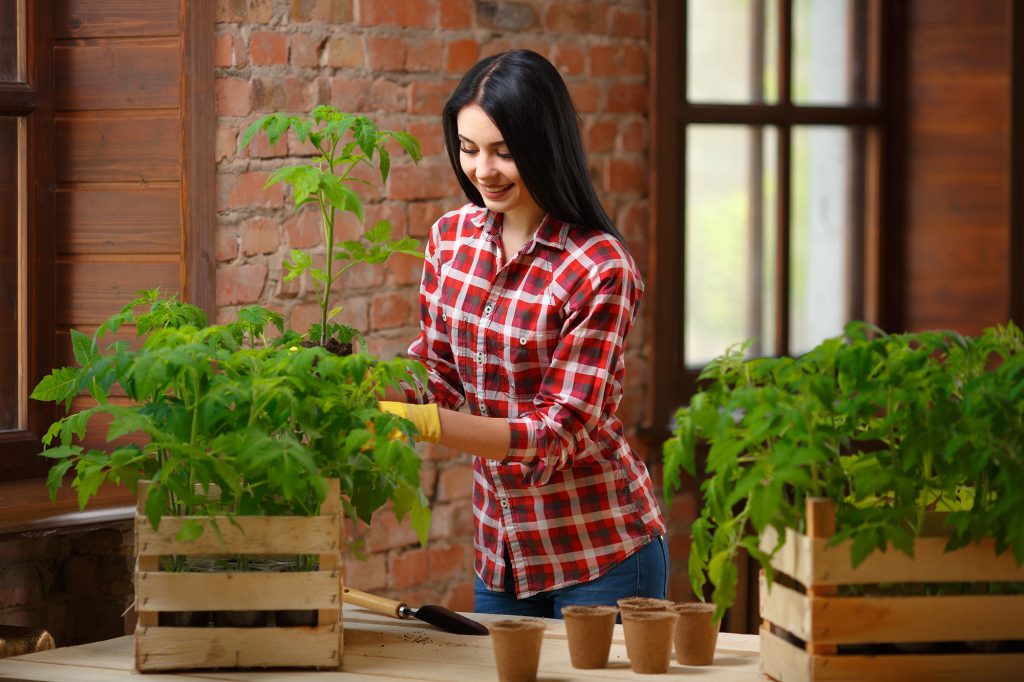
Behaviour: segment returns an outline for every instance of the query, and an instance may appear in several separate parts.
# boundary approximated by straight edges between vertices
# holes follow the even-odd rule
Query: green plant
[[[758,534],[768,527],[804,529],[805,498],[824,497],[835,501],[837,530],[832,543],[852,539],[851,562],[856,566],[872,552],[893,547],[909,555],[928,510],[947,511],[948,551],[987,537],[995,538],[997,552],[1011,550],[1018,564],[1024,564],[1024,334],[1012,324],[988,329],[977,338],[965,338],[951,331],[889,335],[862,323],[849,323],[843,336],[826,340],[803,356],[744,360],[744,346],[735,346],[704,368],[700,391],[676,415],[674,434],[664,445],[664,491],[667,498],[681,485],[680,470],[701,478],[702,510],[693,524],[689,571],[695,594],[702,595],[705,582],[711,580],[718,618],[734,602],[737,571],[733,559],[741,547],[760,562],[771,582],[770,556],[758,547]],[[698,468],[698,443],[710,444],[705,457]]]
[[[372,513],[390,499],[399,518],[408,513],[422,542],[426,542],[430,515],[419,481],[420,460],[412,446],[413,425],[377,409],[377,392],[412,372],[422,378],[426,371],[416,363],[397,359],[384,363],[362,353],[340,357],[320,347],[302,348],[297,333],[285,330],[281,316],[257,305],[240,310],[234,323],[209,327],[201,310],[155,291],[145,292],[99,326],[91,337],[73,330],[71,335],[77,366],[53,370],[32,392],[33,399],[70,403],[72,398],[86,390],[97,404],[61,418],[45,434],[43,456],[55,460],[47,478],[52,497],[70,471],[83,509],[105,480],[134,486],[142,477],[151,481],[145,513],[155,528],[163,515],[316,515],[326,492],[326,478],[340,478],[346,512],[368,522]],[[86,448],[81,442],[91,419],[101,415],[108,417],[107,448]],[[129,324],[135,324],[142,341],[137,351],[122,340],[107,344],[106,336]],[[196,521],[184,524],[180,538],[195,538],[204,531]],[[119,387],[127,400],[110,398],[113,387]],[[276,327],[281,335],[270,339],[267,327]],[[211,483],[219,487],[219,495],[210,495]],[[393,439],[396,430],[406,438]]]
[[[310,162],[281,168],[270,176],[265,187],[284,182],[291,187],[296,210],[313,201],[318,203],[322,219],[326,257],[324,267],[314,267],[313,255],[300,249],[292,249],[285,265],[288,272],[284,279],[291,280],[308,272],[312,281],[317,302],[321,309],[321,323],[309,331],[320,345],[326,345],[332,335],[339,334],[346,343],[353,330],[330,322],[343,308],[330,306],[331,290],[338,278],[357,263],[382,263],[394,252],[422,257],[418,241],[408,236],[393,240],[389,221],[380,221],[357,240],[336,241],[336,216],[339,211],[351,212],[362,225],[365,218],[363,202],[353,187],[369,182],[353,176],[353,171],[363,164],[379,174],[382,183],[387,181],[391,165],[391,157],[385,143],[395,141],[417,163],[422,157],[417,139],[405,131],[380,130],[370,118],[340,111],[332,106],[322,105],[314,108],[308,118],[274,112],[250,124],[238,145],[245,148],[259,131],[265,131],[272,145],[291,129],[301,142],[311,143],[316,153]],[[335,262],[349,262],[335,271]]]

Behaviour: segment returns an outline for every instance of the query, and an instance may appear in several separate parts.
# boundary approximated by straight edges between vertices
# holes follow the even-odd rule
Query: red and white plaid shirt
[[[421,334],[408,351],[430,370],[426,399],[455,410],[467,403],[472,414],[506,418],[511,428],[511,447],[504,462],[473,458],[476,572],[490,590],[504,589],[504,544],[509,547],[519,598],[595,579],[666,529],[646,466],[631,450],[616,412],[622,394],[625,340],[643,291],[643,282],[631,257],[615,236],[545,217],[534,236],[511,261],[503,261],[501,249],[501,214],[469,204],[438,219],[430,233],[420,294]],[[409,400],[416,400],[416,390],[408,389]]]

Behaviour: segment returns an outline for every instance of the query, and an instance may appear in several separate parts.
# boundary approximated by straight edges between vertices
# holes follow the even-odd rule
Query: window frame
[[[860,295],[864,318],[887,329],[900,329],[902,318],[902,243],[898,229],[903,211],[902,188],[887,179],[901,178],[901,134],[904,58],[896,40],[905,33],[905,8],[902,3],[877,2],[877,98],[875,104],[834,106],[796,105],[791,100],[793,0],[764,0],[778,4],[778,103],[769,104],[700,104],[687,102],[687,2],[683,0],[652,0],[651,14],[651,166],[649,275],[653,326],[647,412],[649,418],[642,431],[650,462],[660,460],[661,443],[670,435],[673,412],[696,392],[699,369],[685,366],[684,310],[678,302],[685,299],[686,127],[691,124],[723,124],[776,126],[779,149],[777,157],[776,264],[778,282],[775,309],[775,348],[782,353],[789,351],[789,316],[790,132],[793,126],[816,125],[862,126],[875,129],[874,142],[868,142],[868,166],[865,191],[872,197],[872,211],[864,215],[865,247]]]
[[[25,160],[24,169],[27,232],[24,244],[24,254],[18,254],[18,261],[26,267],[21,276],[19,321],[24,339],[0,340],[0,352],[16,352],[23,357],[22,369],[25,379],[16,389],[26,408],[25,428],[0,432],[0,482],[45,475],[49,463],[37,456],[41,449],[41,438],[56,415],[55,405],[30,400],[28,395],[39,380],[52,369],[55,356],[55,233],[55,209],[53,189],[56,181],[55,150],[52,144],[54,136],[53,19],[52,4],[43,0],[25,0],[25,25],[26,59],[25,82],[0,82],[0,116],[26,118]]]

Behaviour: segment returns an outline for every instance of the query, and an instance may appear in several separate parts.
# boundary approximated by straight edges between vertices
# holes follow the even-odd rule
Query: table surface
[[[364,680],[371,682],[390,680],[429,680],[433,681],[466,680],[498,680],[489,637],[453,635],[416,620],[399,621],[352,606],[344,605],[344,651],[342,671],[305,671],[274,669],[233,672],[229,670],[188,671],[162,674],[148,673],[143,678],[133,672],[134,658],[133,637],[129,636],[75,647],[65,647],[8,659],[0,659],[0,680],[99,682],[134,679],[193,681],[228,680],[279,681]],[[537,681],[560,682],[595,680],[652,680],[652,676],[630,672],[621,625],[616,625],[608,669],[580,670],[571,666],[563,621],[549,619],[541,654]],[[719,634],[714,665],[707,667],[687,667],[673,661],[667,676],[697,678],[706,682],[738,682],[763,679],[758,670],[759,647],[757,635]],[[465,614],[485,624],[503,616],[469,613]]]

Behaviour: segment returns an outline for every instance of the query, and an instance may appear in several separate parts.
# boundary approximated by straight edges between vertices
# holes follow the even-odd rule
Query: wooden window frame
[[[903,108],[904,57],[896,41],[905,34],[906,10],[902,3],[879,2],[878,61],[877,104],[835,107],[791,104],[791,0],[765,0],[778,2],[779,84],[778,103],[769,105],[693,104],[686,101],[687,47],[686,35],[687,5],[686,0],[651,0],[651,104],[650,247],[649,256],[653,327],[647,412],[649,420],[641,430],[650,462],[659,462],[662,443],[670,434],[673,412],[695,392],[699,370],[686,367],[683,310],[678,301],[685,300],[685,170],[686,148],[685,131],[687,124],[761,124],[777,126],[779,140],[776,267],[778,271],[775,348],[781,353],[789,351],[788,295],[789,166],[786,149],[791,126],[840,124],[870,126],[876,129],[877,173],[869,174],[866,191],[873,194],[874,215],[866,216],[865,225],[870,251],[863,256],[863,307],[865,317],[889,330],[901,327],[902,240],[896,226],[900,225],[903,208],[902,191],[895,179],[902,177],[899,145],[904,138],[899,129]]]
[[[56,180],[53,3],[48,0],[26,0],[27,66],[25,84],[0,84],[0,116],[27,116],[27,156],[28,238],[25,245],[26,281],[30,283],[24,296],[27,329],[26,378],[21,397],[27,404],[27,422],[25,430],[0,431],[0,482],[17,481],[45,476],[50,463],[37,455],[42,450],[41,437],[57,415],[56,406],[27,398],[33,387],[54,368],[56,360],[56,235],[55,194]],[[215,104],[213,44],[215,37],[214,3],[178,0],[181,23],[182,97],[181,184],[182,276],[182,297],[204,309],[211,320],[215,317],[215,274],[214,238],[216,223],[216,167],[214,155],[217,122]]]
[[[1011,133],[1010,203],[1010,266],[1009,270],[1010,302],[1010,318],[1018,325],[1024,325],[1024,194],[1019,190],[1024,184],[1024,108],[1024,3],[1014,1],[1011,5],[1012,20],[1011,35],[1011,113],[1010,117]]]

